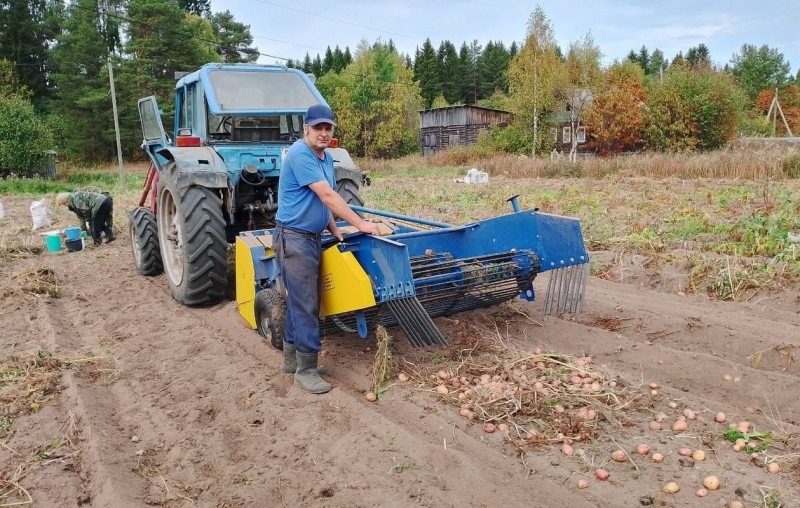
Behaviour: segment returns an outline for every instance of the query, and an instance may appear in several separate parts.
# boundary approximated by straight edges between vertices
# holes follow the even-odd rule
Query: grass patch
[[[384,384],[392,378],[391,337],[383,326],[379,325],[376,331],[376,352],[372,370],[372,391],[379,400],[387,389]]]
[[[44,295],[54,298],[60,298],[61,294],[61,289],[55,272],[52,268],[46,267],[35,267],[22,270],[12,275],[10,279],[5,285],[3,292],[3,297],[8,297],[14,295],[20,295],[30,297],[35,297]]]
[[[145,176],[140,174],[129,174],[125,176],[124,186],[120,187],[119,173],[109,172],[73,172],[51,180],[28,178],[12,178],[0,179],[0,195],[37,196],[45,194],[54,194],[62,192],[71,192],[78,188],[91,188],[105,191],[124,192],[133,192],[141,189],[144,184]]]

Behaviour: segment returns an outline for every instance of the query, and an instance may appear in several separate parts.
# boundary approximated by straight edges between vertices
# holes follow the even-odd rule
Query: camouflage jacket
[[[85,230],[87,221],[91,225],[96,214],[100,206],[108,196],[100,193],[84,191],[75,191],[71,193],[67,203],[69,210],[75,213],[81,221],[81,227]]]

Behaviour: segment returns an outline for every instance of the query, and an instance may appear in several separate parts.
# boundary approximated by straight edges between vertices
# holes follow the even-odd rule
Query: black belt
[[[300,230],[281,225],[276,225],[275,230],[278,232],[291,234],[304,237],[305,238],[311,239],[319,241],[321,238],[321,233],[314,233]]]

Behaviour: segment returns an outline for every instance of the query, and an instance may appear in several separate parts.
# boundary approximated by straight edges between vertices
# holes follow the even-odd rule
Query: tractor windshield
[[[208,73],[218,103],[221,109],[228,112],[239,111],[270,110],[280,111],[305,110],[310,106],[319,103],[312,91],[299,75],[288,72],[251,72],[243,70],[218,70]]]

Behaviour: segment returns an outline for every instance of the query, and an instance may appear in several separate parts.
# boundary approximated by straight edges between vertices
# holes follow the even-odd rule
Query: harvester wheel
[[[351,205],[364,206],[364,201],[359,192],[359,183],[362,175],[359,171],[341,167],[335,167],[336,190],[339,195],[343,198],[345,202]]]
[[[142,207],[138,207],[129,213],[129,230],[135,266],[140,274],[146,276],[155,276],[163,272],[163,266],[159,244],[156,217],[150,209]]]
[[[284,334],[285,330],[286,305],[278,291],[271,289],[263,289],[256,294],[255,303],[255,313],[257,329],[258,333],[275,348],[279,350],[283,349]]]
[[[172,178],[165,178],[159,181],[157,219],[159,240],[164,268],[173,298],[185,306],[212,306],[224,297],[227,285],[227,245],[221,198],[213,190],[202,187],[193,186],[178,190]]]

